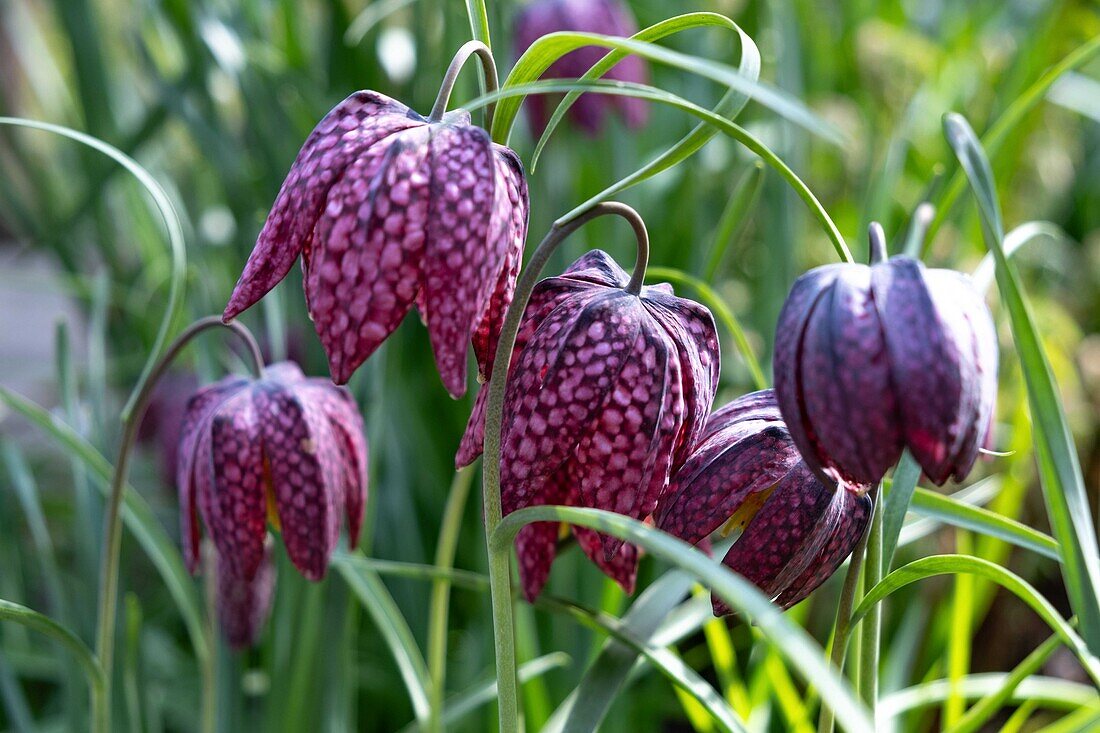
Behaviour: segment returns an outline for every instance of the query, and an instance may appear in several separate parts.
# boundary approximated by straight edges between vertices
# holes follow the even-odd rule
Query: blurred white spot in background
[[[204,240],[215,245],[226,245],[237,231],[236,222],[230,210],[223,206],[216,206],[206,209],[202,214],[198,223],[199,233]]]
[[[412,76],[415,69],[416,59],[416,46],[414,37],[408,29],[403,27],[389,27],[380,32],[377,44],[377,52],[381,66],[394,84],[401,84],[407,82]]]

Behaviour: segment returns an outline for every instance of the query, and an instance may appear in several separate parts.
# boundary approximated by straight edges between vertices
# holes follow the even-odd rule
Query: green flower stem
[[[541,271],[558,245],[573,232],[591,219],[610,214],[621,216],[631,224],[637,237],[638,255],[627,291],[637,292],[643,282],[649,253],[648,240],[643,220],[634,209],[618,202],[603,202],[564,222],[556,223],[535,250],[518,280],[513,301],[506,312],[493,362],[495,366],[489,383],[483,388],[488,390],[486,409],[483,468],[483,496],[494,631],[500,728],[502,733],[516,733],[519,729],[519,706],[511,587],[510,545],[493,546],[491,539],[502,518],[500,474],[502,414],[509,366],[522,315]]]
[[[861,624],[861,634],[859,684],[859,690],[862,698],[873,714],[878,694],[878,672],[882,606],[878,603]],[[873,587],[881,581],[883,573],[882,559],[883,551],[883,513],[881,503],[878,498],[881,494],[881,483],[874,491],[872,497],[874,502],[872,519],[867,537],[867,543],[864,564],[864,587],[869,588]]]
[[[449,100],[458,76],[465,64],[472,55],[477,55],[481,63],[485,78],[486,95],[498,91],[499,83],[494,58],[488,46],[480,41],[472,40],[464,44],[455,55],[445,75],[435,102],[428,118],[433,123],[441,120],[446,111]],[[491,128],[495,104],[486,105],[484,129]]]
[[[104,546],[101,562],[97,620],[96,651],[104,676],[104,701],[94,720],[94,730],[98,733],[107,733],[110,729],[110,706],[114,643],[117,609],[117,595],[122,524],[120,512],[133,447],[151,395],[159,379],[185,346],[200,333],[215,328],[227,328],[245,342],[255,372],[258,377],[263,369],[263,360],[256,341],[245,327],[237,323],[223,324],[219,316],[211,316],[196,321],[182,332],[147,373],[132,401],[133,408],[122,419],[123,434],[111,481],[104,522]],[[213,730],[213,702],[204,695],[202,715],[204,730]],[[204,676],[209,673],[210,665],[203,664]],[[204,680],[203,689],[209,691],[209,680]]]
[[[451,485],[442,520],[436,552],[434,567],[442,574],[433,580],[429,612],[428,651],[430,710],[429,731],[440,733],[443,729],[443,712],[445,696],[448,621],[451,580],[446,574],[453,569],[457,542],[460,533],[461,523],[474,473],[473,466],[467,466],[456,473]]]

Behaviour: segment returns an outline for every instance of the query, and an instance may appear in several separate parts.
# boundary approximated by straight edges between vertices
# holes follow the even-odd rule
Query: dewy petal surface
[[[943,484],[952,472],[951,455],[961,426],[959,411],[963,401],[964,380],[960,370],[960,355],[945,329],[925,283],[922,264],[910,258],[896,257],[872,267],[873,294],[883,325],[893,384],[906,445],[929,477],[936,484]]]
[[[409,116],[408,108],[384,95],[363,91],[350,95],[322,119],[304,143],[283,184],[250,257],[225,309],[224,318],[229,320],[256,302],[286,275],[309,240],[330,188],[343,174],[344,169],[359,157],[362,152],[389,135],[422,122]]]

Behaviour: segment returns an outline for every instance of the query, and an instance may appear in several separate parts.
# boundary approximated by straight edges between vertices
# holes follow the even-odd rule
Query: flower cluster
[[[314,581],[323,577],[338,539],[342,515],[347,515],[350,544],[355,547],[363,514],[367,484],[367,447],[362,418],[350,393],[325,379],[305,378],[297,366],[286,362],[267,367],[259,380],[231,376],[200,389],[189,400],[181,431],[177,484],[180,492],[181,530],[188,568],[195,573],[200,565],[200,517],[217,551],[218,588],[238,588],[229,599],[220,594],[224,612],[234,611],[233,617],[222,616],[228,636],[246,644],[244,629],[258,630],[257,615],[268,606],[273,579],[267,525],[281,531],[288,557],[304,576]]]

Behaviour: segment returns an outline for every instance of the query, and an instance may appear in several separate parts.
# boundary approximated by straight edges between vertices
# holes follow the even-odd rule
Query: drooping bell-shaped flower
[[[998,342],[989,310],[968,276],[950,270],[928,269],[916,259],[899,256],[870,265],[840,264],[819,267],[797,279],[778,320],[775,353],[775,386],[778,402],[795,443],[813,469],[836,480],[861,484],[876,483],[897,461],[907,447],[930,480],[939,486],[952,476],[959,481],[969,473],[991,426],[997,388]]]
[[[242,649],[255,644],[270,615],[276,576],[272,552],[273,542],[268,534],[264,547],[264,556],[254,576],[250,578],[239,576],[233,572],[229,563],[215,557],[215,605],[220,627],[227,642],[232,648]]]
[[[308,310],[328,357],[333,380],[342,385],[394,330],[415,303],[427,328],[439,371],[446,388],[456,398],[465,393],[467,354],[471,339],[484,370],[488,341],[495,336],[512,295],[526,234],[528,203],[526,184],[520,161],[510,149],[493,143],[485,131],[471,124],[469,113],[458,109],[430,120],[380,93],[360,90],[344,100],[321,120],[303,145],[279,193],[222,317],[228,321],[252,305],[284,278],[301,255]]]
[[[871,517],[871,502],[865,488],[822,481],[805,465],[782,419],[773,390],[765,390],[740,397],[711,415],[698,447],[671,479],[669,488],[654,514],[657,527],[697,546],[718,530],[727,535],[737,526],[744,529],[722,562],[749,580],[785,610],[798,603],[824,582],[853,550]],[[728,607],[715,597],[715,615],[730,613]]]
[[[627,274],[604,252],[596,250],[582,256],[559,277],[546,278],[536,286],[521,321],[505,393],[501,447],[501,493],[503,514],[533,505],[566,504],[606,509],[641,520],[651,513],[666,486],[669,473],[683,462],[703,431],[718,382],[720,354],[713,318],[705,306],[674,296],[669,285],[657,285],[632,292]],[[546,579],[558,539],[558,526],[534,524],[523,529],[516,540],[526,597],[535,598]],[[637,552],[620,541],[575,528],[581,547],[625,588],[631,588]],[[480,392],[455,462],[460,466],[471,463],[482,450],[487,389]],[[619,563],[612,573],[604,562]]]
[[[518,57],[542,36],[559,31],[576,31],[629,38],[638,31],[637,23],[627,5],[621,0],[534,0],[517,14],[514,26],[515,49]],[[609,109],[617,109],[630,129],[645,125],[648,114],[646,103],[636,98],[585,93],[577,98],[569,111],[570,116],[579,127],[590,135],[599,134]],[[585,46],[569,53],[554,62],[544,74],[544,78],[580,78],[610,50],[594,46]],[[607,79],[643,84],[648,83],[648,72],[641,57],[630,55],[619,62],[603,76]],[[528,97],[526,103],[533,134],[539,137],[548,124],[547,95],[536,94]]]
[[[259,380],[230,376],[199,390],[190,400],[183,425],[177,481],[180,494],[182,539],[189,569],[195,573],[199,562],[200,514],[225,569],[235,577],[251,581],[262,566],[268,522],[281,531],[289,558],[308,580],[323,578],[338,538],[342,515],[347,514],[350,544],[357,544],[367,485],[367,448],[362,418],[350,393],[325,379],[306,378],[296,365],[285,362],[267,367]]]

